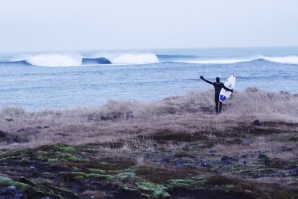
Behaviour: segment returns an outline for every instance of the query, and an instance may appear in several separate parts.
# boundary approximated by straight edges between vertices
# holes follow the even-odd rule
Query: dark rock
[[[277,177],[283,178],[287,176],[282,172],[279,172],[277,175]]]
[[[289,174],[292,176],[298,176],[298,167],[295,168],[289,171]]]
[[[262,160],[266,159],[270,159],[269,158],[267,155],[260,153],[258,157],[258,159],[264,159]]]
[[[255,120],[253,123],[254,126],[261,126],[261,124],[259,120]]]
[[[148,153],[144,156],[147,158],[151,158],[156,157],[156,154],[150,153]]]
[[[0,131],[0,138],[5,138],[7,134],[8,133],[6,133],[2,131]]]
[[[237,159],[227,156],[223,156],[221,159],[221,161],[225,163],[225,167],[228,167],[234,165],[234,161],[237,161]]]
[[[279,146],[279,150],[283,152],[288,151],[292,151],[292,148],[288,148],[284,146],[280,147]]]
[[[205,161],[200,159],[195,161],[195,165],[200,165]]]
[[[247,163],[245,160],[242,160],[238,163],[241,165],[243,165]]]
[[[234,161],[238,161],[236,160],[238,159],[227,156],[223,156],[221,159],[222,162]]]
[[[7,118],[7,119],[5,120],[10,122],[15,120],[8,118]]]
[[[213,154],[218,152],[215,150],[208,150],[210,151],[208,152]]]
[[[246,154],[244,154],[239,157],[241,158],[247,158],[249,156]]]
[[[242,129],[244,126],[243,124],[238,124],[238,128]]]
[[[219,160],[215,160],[211,163],[214,165],[219,165],[223,163]]]
[[[240,144],[243,146],[248,146],[253,143],[253,140],[245,140]]]
[[[23,128],[18,130],[16,131],[18,132],[24,132],[26,130]]]
[[[272,162],[271,161],[267,155],[260,153],[258,157],[259,161],[263,162],[261,161],[263,161],[265,165],[266,166],[270,166]]]
[[[169,158],[165,158],[161,159],[161,162],[165,162],[168,163],[175,158],[171,157],[167,157]]]
[[[7,143],[8,145],[16,143],[18,144],[22,144],[28,142],[18,137],[15,137],[7,141]]]
[[[176,167],[182,167],[186,165],[187,163],[188,165],[188,162],[183,160],[179,160],[181,161],[177,161],[175,164]]]
[[[201,164],[202,168],[203,167],[211,168],[211,166],[209,162],[205,161],[204,160]]]
[[[258,172],[254,174],[253,177],[254,178],[259,178],[263,177],[263,176],[261,172]]]
[[[63,136],[63,137],[67,136],[71,136],[69,134],[61,133],[57,133],[55,135]]]
[[[0,198],[7,199],[26,199],[28,198],[26,194],[24,193],[23,193],[14,186],[8,186],[6,187],[1,190],[0,191]]]

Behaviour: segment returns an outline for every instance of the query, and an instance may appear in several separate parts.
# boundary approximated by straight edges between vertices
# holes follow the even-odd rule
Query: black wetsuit
[[[203,78],[200,78],[203,80],[208,83],[213,85],[215,89],[215,107],[216,113],[221,113],[222,104],[223,103],[219,101],[219,97],[221,89],[223,88],[229,91],[233,92],[232,90],[224,86],[225,85],[221,82],[211,82]],[[219,104],[219,108],[218,106]]]

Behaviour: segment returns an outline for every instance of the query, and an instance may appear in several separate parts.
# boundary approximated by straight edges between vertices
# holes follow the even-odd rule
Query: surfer
[[[219,97],[221,89],[223,88],[228,91],[233,92],[233,89],[230,89],[224,86],[224,85],[221,81],[220,83],[220,78],[218,77],[216,77],[216,82],[212,82],[207,80],[202,76],[200,76],[201,79],[208,83],[213,85],[215,90],[215,106],[216,114],[221,113],[222,104],[223,103],[219,101]]]

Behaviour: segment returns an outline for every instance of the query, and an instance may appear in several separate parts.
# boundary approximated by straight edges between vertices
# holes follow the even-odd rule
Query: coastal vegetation
[[[61,198],[69,199],[82,198],[181,198],[237,199],[241,198],[258,199],[293,199],[298,197],[298,96],[284,92],[266,92],[256,88],[248,88],[243,92],[235,91],[227,102],[223,106],[221,114],[216,115],[214,109],[214,90],[190,92],[182,96],[173,96],[157,102],[147,103],[132,101],[109,101],[104,105],[96,107],[79,107],[72,109],[50,109],[33,112],[17,107],[5,107],[0,112],[0,198],[6,196],[12,198],[18,194],[24,198],[39,199],[47,197],[52,199]]]

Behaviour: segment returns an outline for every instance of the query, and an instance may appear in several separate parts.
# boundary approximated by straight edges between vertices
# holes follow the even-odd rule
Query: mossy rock
[[[207,181],[207,179],[205,178],[187,178],[185,179],[173,179],[169,180],[170,184],[176,186],[186,187],[195,186],[203,186]]]
[[[24,158],[29,156],[28,150],[26,149],[22,149],[20,150],[14,150],[4,154],[0,156],[0,157],[7,158],[14,158],[18,157],[20,158]]]
[[[106,171],[101,169],[95,168],[88,168],[89,171],[99,173],[106,173]]]
[[[88,174],[87,177],[91,179],[95,179],[108,180],[112,180],[113,178],[113,176],[109,175],[95,174]]]
[[[140,192],[144,192],[151,195],[152,198],[162,199],[171,198],[170,194],[167,191],[169,188],[163,185],[153,183],[149,182],[140,182],[137,187],[142,191]]]
[[[29,189],[29,186],[28,185],[24,183],[18,182],[13,181],[11,178],[5,177],[0,177],[0,186],[4,187],[7,186],[14,186],[23,191],[25,191]]]

